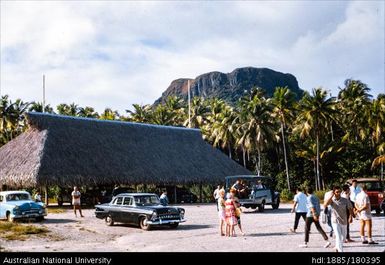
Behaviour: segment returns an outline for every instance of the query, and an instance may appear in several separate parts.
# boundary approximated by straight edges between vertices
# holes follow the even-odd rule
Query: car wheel
[[[278,209],[280,204],[280,198],[278,198],[276,203],[274,204],[272,204],[272,208],[274,209]]]
[[[169,228],[176,229],[178,227],[179,223],[176,223],[168,225],[171,227]]]
[[[37,217],[36,220],[36,221],[40,222],[44,220],[44,216],[39,216],[41,217]]]
[[[264,212],[265,205],[265,201],[263,201],[258,207],[258,211],[260,212]]]
[[[111,215],[108,215],[105,219],[106,224],[109,226],[113,226],[114,225],[114,221]]]
[[[142,230],[146,230],[147,231],[151,229],[149,228],[151,228],[149,224],[147,224],[147,218],[145,217],[141,217],[139,220],[139,225]]]
[[[8,212],[7,215],[7,221],[10,222],[14,222],[14,218],[10,216],[12,215]]]
[[[381,209],[375,209],[376,213],[376,215],[380,215],[381,211]]]

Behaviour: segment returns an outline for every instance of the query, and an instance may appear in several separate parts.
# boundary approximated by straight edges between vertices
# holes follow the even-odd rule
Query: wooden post
[[[175,184],[174,189],[174,202],[176,205],[177,201],[177,188]]]
[[[48,186],[46,185],[44,186],[45,198],[45,203],[48,207],[49,204],[48,197]]]

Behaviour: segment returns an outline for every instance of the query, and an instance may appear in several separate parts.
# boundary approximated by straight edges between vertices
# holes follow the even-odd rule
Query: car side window
[[[123,200],[123,197],[120,197],[116,198],[116,199],[114,203],[116,205],[121,205]]]
[[[130,206],[128,205],[132,205],[132,198],[130,197],[125,197],[123,201],[123,205]]]

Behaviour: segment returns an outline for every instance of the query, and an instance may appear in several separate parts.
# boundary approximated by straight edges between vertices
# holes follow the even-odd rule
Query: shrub
[[[286,202],[292,201],[294,197],[294,195],[291,191],[287,189],[283,189],[280,194],[280,197],[281,201]]]

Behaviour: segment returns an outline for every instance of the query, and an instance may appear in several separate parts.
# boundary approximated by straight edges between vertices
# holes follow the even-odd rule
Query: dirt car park
[[[328,249],[323,248],[324,242],[317,230],[312,226],[308,248],[298,248],[304,242],[304,223],[301,219],[296,235],[288,231],[293,225],[295,215],[290,213],[291,204],[281,204],[280,209],[274,210],[269,206],[263,213],[246,208],[242,216],[242,226],[246,235],[242,236],[236,226],[237,237],[226,237],[220,236],[216,206],[212,204],[183,204],[178,206],[185,208],[187,221],[181,224],[177,229],[161,228],[155,228],[149,231],[144,231],[137,227],[117,223],[113,226],[107,226],[103,220],[97,219],[94,215],[94,209],[83,209],[84,218],[76,218],[70,208],[54,213],[52,209],[48,209],[48,215],[43,222],[32,222],[33,225],[47,228],[50,232],[45,234],[31,235],[25,240],[7,240],[0,235],[0,251],[21,252],[333,252],[334,239],[330,239],[332,245]],[[378,245],[364,245],[360,242],[359,231],[359,221],[355,220],[351,226],[351,238],[356,242],[344,244],[344,252],[383,252],[385,248],[385,219],[384,215],[376,216],[373,211],[373,239],[379,243]],[[327,224],[322,224],[324,230],[328,231]]]

